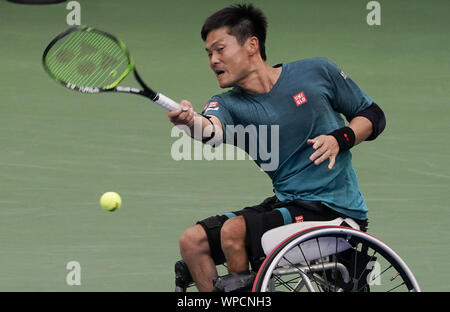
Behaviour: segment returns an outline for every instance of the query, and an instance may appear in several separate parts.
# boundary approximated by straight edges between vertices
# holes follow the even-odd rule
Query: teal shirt
[[[216,116],[221,122],[224,129],[224,141],[229,135],[229,126],[241,125],[245,127],[254,124],[259,136],[260,125],[267,125],[268,132],[267,137],[269,151],[275,143],[271,134],[272,126],[277,125],[279,133],[278,142],[279,146],[278,165],[274,170],[265,171],[272,180],[274,191],[279,200],[283,202],[298,199],[322,202],[329,207],[352,218],[366,219],[368,210],[358,185],[357,177],[351,162],[351,152],[347,151],[339,154],[336,159],[336,163],[332,170],[328,170],[328,160],[317,166],[308,159],[314,151],[307,140],[345,126],[343,114],[349,121],[359,112],[372,104],[373,100],[366,94],[332,62],[324,58],[313,58],[275,66],[283,66],[280,76],[270,92],[262,94],[245,93],[241,88],[234,88],[224,93],[213,96],[203,110],[203,114]],[[257,156],[252,158],[260,168],[267,159],[259,156],[259,148]],[[248,137],[246,143],[242,148],[248,153]],[[235,139],[232,144],[237,144]]]

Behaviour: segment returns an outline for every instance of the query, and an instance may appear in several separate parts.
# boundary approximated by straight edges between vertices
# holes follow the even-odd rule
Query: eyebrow
[[[206,46],[205,48],[205,51],[208,52],[209,52],[214,49],[215,46],[222,43],[220,38],[219,40],[215,41],[209,48],[209,50]]]

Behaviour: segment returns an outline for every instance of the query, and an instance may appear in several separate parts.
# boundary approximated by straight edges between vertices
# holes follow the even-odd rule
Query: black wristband
[[[335,130],[328,135],[330,135],[334,137],[337,141],[339,146],[339,153],[346,151],[353,147],[355,143],[355,134],[353,130],[349,127],[345,127]]]
[[[211,124],[213,128],[212,127],[212,131],[209,137],[203,138],[202,139],[202,143],[205,143],[212,139],[215,135],[215,127],[214,123],[210,120],[210,117],[202,114],[202,116],[206,118]]]

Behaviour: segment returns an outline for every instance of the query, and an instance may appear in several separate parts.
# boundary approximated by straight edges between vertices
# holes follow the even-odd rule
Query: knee
[[[245,221],[242,216],[237,216],[226,221],[222,227],[221,232],[221,243],[223,251],[230,250],[235,250],[244,248],[246,230]]]
[[[191,253],[195,253],[208,252],[209,250],[206,232],[205,231],[202,226],[197,224],[193,226],[186,229],[182,234],[179,239],[179,243],[180,251],[182,256]]]

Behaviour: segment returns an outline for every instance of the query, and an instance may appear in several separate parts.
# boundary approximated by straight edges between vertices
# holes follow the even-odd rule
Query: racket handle
[[[160,93],[158,93],[156,98],[155,98],[154,102],[163,108],[169,111],[176,110],[180,108],[180,105],[176,102],[168,97]]]

